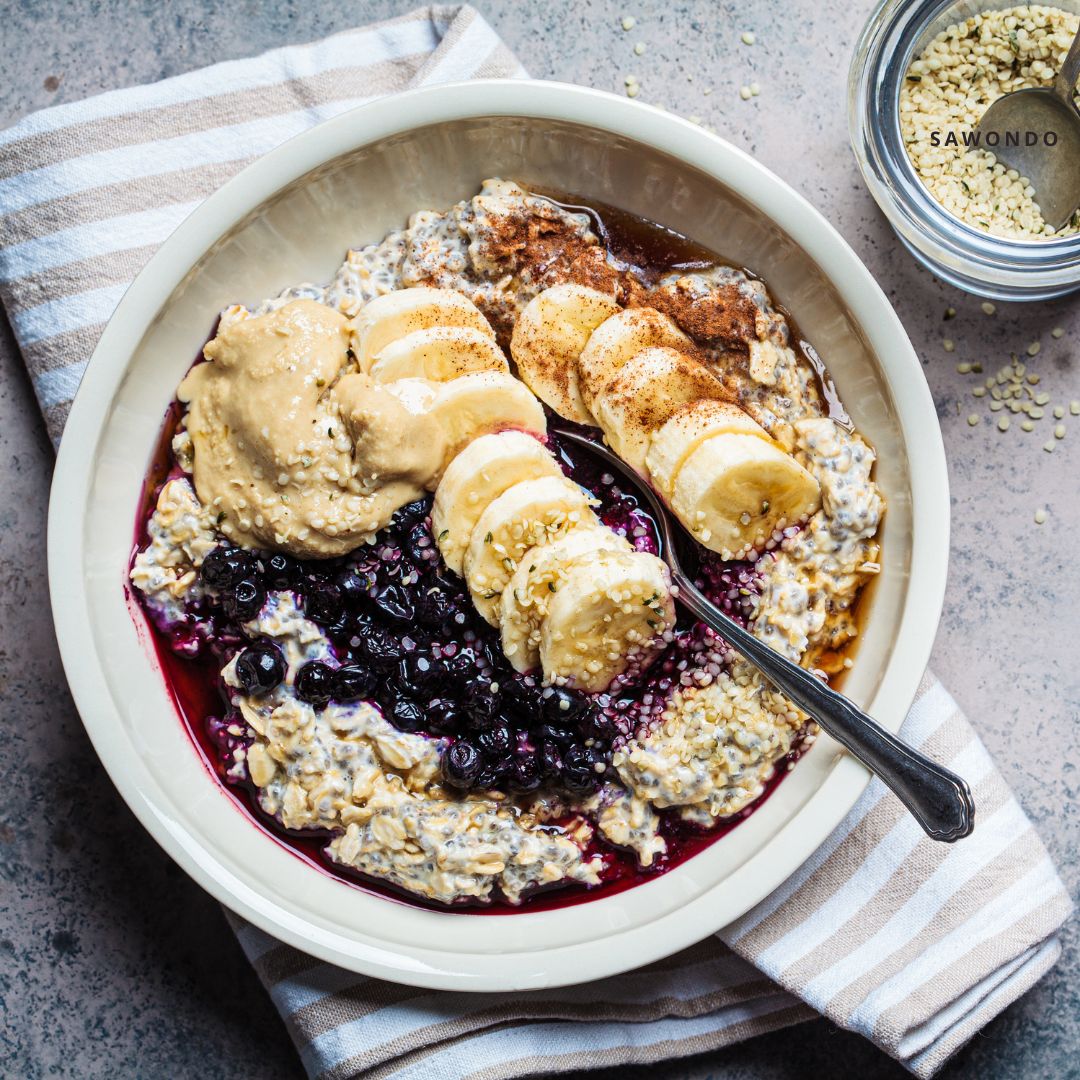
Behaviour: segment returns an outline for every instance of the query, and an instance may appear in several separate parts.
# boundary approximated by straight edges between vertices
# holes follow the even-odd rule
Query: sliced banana
[[[519,431],[506,431],[479,437],[470,443],[450,462],[436,489],[432,513],[432,528],[440,551],[447,566],[457,574],[462,574],[464,555],[477,522],[488,505],[513,485],[546,476],[562,476],[561,470],[553,457],[535,437]]]
[[[353,321],[353,349],[361,372],[369,373],[379,354],[386,346],[415,331],[438,327],[469,327],[495,338],[494,332],[484,316],[468,298],[455,290],[417,287],[387,293],[370,301],[362,308]]]
[[[816,479],[792,457],[769,441],[749,434],[714,434],[689,455],[675,477],[670,506],[700,543],[727,558],[735,558],[767,541],[774,529],[805,520],[820,506],[820,490]]]
[[[500,597],[521,559],[530,549],[550,543],[576,528],[597,526],[599,522],[591,507],[596,501],[579,486],[563,476],[550,476],[515,484],[492,501],[482,513],[473,531],[463,561],[463,572],[474,603],[481,615],[492,625],[498,625]]]
[[[490,334],[472,327],[437,326],[411,332],[385,346],[372,362],[370,373],[375,383],[387,383],[404,378],[422,378],[437,382],[444,382],[473,371],[493,371],[509,373],[509,366],[502,352]]]
[[[569,283],[548,288],[533,298],[518,318],[511,340],[511,353],[522,378],[538,397],[563,417],[581,424],[594,425],[594,420],[582,398],[578,383],[577,361],[595,328],[620,310],[618,303],[610,296],[578,284]]]
[[[626,539],[605,526],[580,527],[548,545],[535,548],[525,553],[502,593],[499,611],[499,621],[503,651],[516,670],[524,672],[535,669],[540,663],[540,647],[541,626],[551,600],[558,591],[576,560],[585,554],[600,551],[631,551],[632,547]]]
[[[686,459],[705,439],[717,434],[738,433],[769,439],[767,432],[739,407],[728,402],[704,398],[681,405],[653,435],[646,456],[646,467],[656,489],[666,498],[670,498],[677,473]]]
[[[699,362],[672,348],[655,347],[643,350],[627,360],[592,402],[593,412],[613,449],[626,463],[639,471],[645,471],[647,453],[653,435],[682,404],[704,398],[720,399],[728,395],[720,381]]]
[[[660,559],[648,553],[604,551],[582,556],[572,564],[562,584],[549,603],[541,626],[540,658],[546,680],[561,679],[588,693],[603,691],[633,663],[646,664],[663,644],[663,634],[675,624],[675,614],[668,568]]]
[[[645,349],[663,347],[686,351],[692,349],[692,342],[668,316],[652,308],[629,308],[611,316],[594,330],[578,359],[578,379],[580,391],[585,407],[592,412],[594,400],[629,359]]]
[[[515,429],[542,434],[546,432],[546,419],[540,403],[522,382],[507,373],[484,371],[470,373],[438,385],[437,394],[431,408],[445,434],[449,450],[445,465],[470,442],[482,435],[508,429]]]

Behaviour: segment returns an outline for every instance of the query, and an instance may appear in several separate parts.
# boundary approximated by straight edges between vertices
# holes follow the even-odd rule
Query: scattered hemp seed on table
[[[1065,438],[1067,430],[1064,420],[1067,415],[1080,416],[1080,400],[1052,403],[1052,393],[1041,388],[1041,375],[1029,369],[1026,362],[1040,354],[1039,341],[1028,346],[1024,360],[1014,353],[1010,357],[1010,361],[995,373],[982,378],[983,363],[965,361],[955,364],[955,371],[962,376],[980,376],[970,388],[971,397],[986,405],[991,415],[999,413],[996,426],[1002,434],[1010,429],[1012,415],[1016,416],[1021,431],[1028,433],[1036,430],[1037,424],[1049,414],[1056,422],[1051,431],[1052,436],[1042,447],[1045,452],[1052,453],[1057,442]],[[973,428],[979,426],[982,417],[977,413],[967,415],[967,424]],[[953,351],[957,344],[950,339],[945,339],[946,351]],[[1050,333],[1052,337],[1059,341],[1065,334]],[[957,414],[962,414],[957,401]]]

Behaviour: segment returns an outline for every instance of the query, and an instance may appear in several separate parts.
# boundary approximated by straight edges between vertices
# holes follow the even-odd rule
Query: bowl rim
[[[949,547],[949,495],[943,443],[934,404],[919,361],[896,314],[872,276],[835,228],[797,192],[745,152],[698,126],[658,109],[600,91],[568,84],[517,80],[478,80],[420,88],[360,106],[297,135],[241,171],[202,203],[158,249],[123,296],[91,356],[61,441],[51,492],[48,525],[48,565],[53,614],[61,656],[74,701],[95,749],[114,784],[144,827],[189,876],[231,910],[274,937],[324,961],[372,976],[429,988],[480,991],[519,990],[576,984],[634,969],[688,947],[743,915],[797,870],[845,818],[871,779],[854,759],[843,755],[797,814],[736,871],[744,878],[734,890],[728,877],[660,919],[575,945],[551,948],[535,955],[533,966],[517,964],[514,955],[381,947],[376,935],[363,947],[303,920],[270,897],[257,894],[176,826],[153,798],[162,788],[137,773],[141,767],[116,720],[94,642],[83,571],[86,560],[84,509],[109,408],[148,327],[194,265],[218,240],[276,193],[318,167],[371,143],[435,123],[513,116],[570,123],[643,143],[733,189],[793,239],[830,279],[887,375],[901,429],[908,437],[913,523],[909,585],[896,638],[873,700],[894,714],[897,727],[913,700],[928,660],[943,603]],[[513,915],[540,924],[545,913]]]

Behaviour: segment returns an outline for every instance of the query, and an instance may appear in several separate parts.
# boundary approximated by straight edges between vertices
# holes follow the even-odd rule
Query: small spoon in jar
[[[1080,74],[1080,35],[1079,31],[1051,86],[1024,89],[1005,94],[990,105],[977,124],[980,146],[992,153],[1005,165],[1028,179],[1034,190],[1034,198],[1046,223],[1056,232],[1068,224],[1080,207],[1080,116],[1074,95]]]
[[[908,746],[816,676],[771,648],[709,601],[694,584],[682,561],[691,566],[692,545],[649,486],[611,451],[585,435],[558,429],[556,435],[588,450],[627,479],[654,517],[659,534],[660,555],[669,566],[678,602],[717,633],[764,674],[787,697],[890,788],[931,839],[951,843],[973,832],[975,808],[969,787],[962,778]]]

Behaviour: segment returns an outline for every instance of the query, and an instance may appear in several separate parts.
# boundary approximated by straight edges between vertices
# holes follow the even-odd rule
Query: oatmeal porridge
[[[328,286],[301,285],[255,305],[230,307],[177,393],[129,579],[155,630],[175,696],[198,742],[230,790],[282,841],[341,878],[439,906],[534,905],[552,889],[568,899],[601,895],[672,867],[749,815],[815,737],[814,725],[713,632],[680,611],[651,518],[588,451],[559,436],[560,426],[601,437],[653,487],[700,547],[700,584],[706,595],[775,648],[827,677],[842,673],[856,631],[859,594],[879,570],[877,533],[885,505],[872,477],[874,453],[839,409],[826,376],[761,282],[682,239],[614,211],[569,206],[497,179],[447,212],[424,210],[380,243],[351,252]]]

